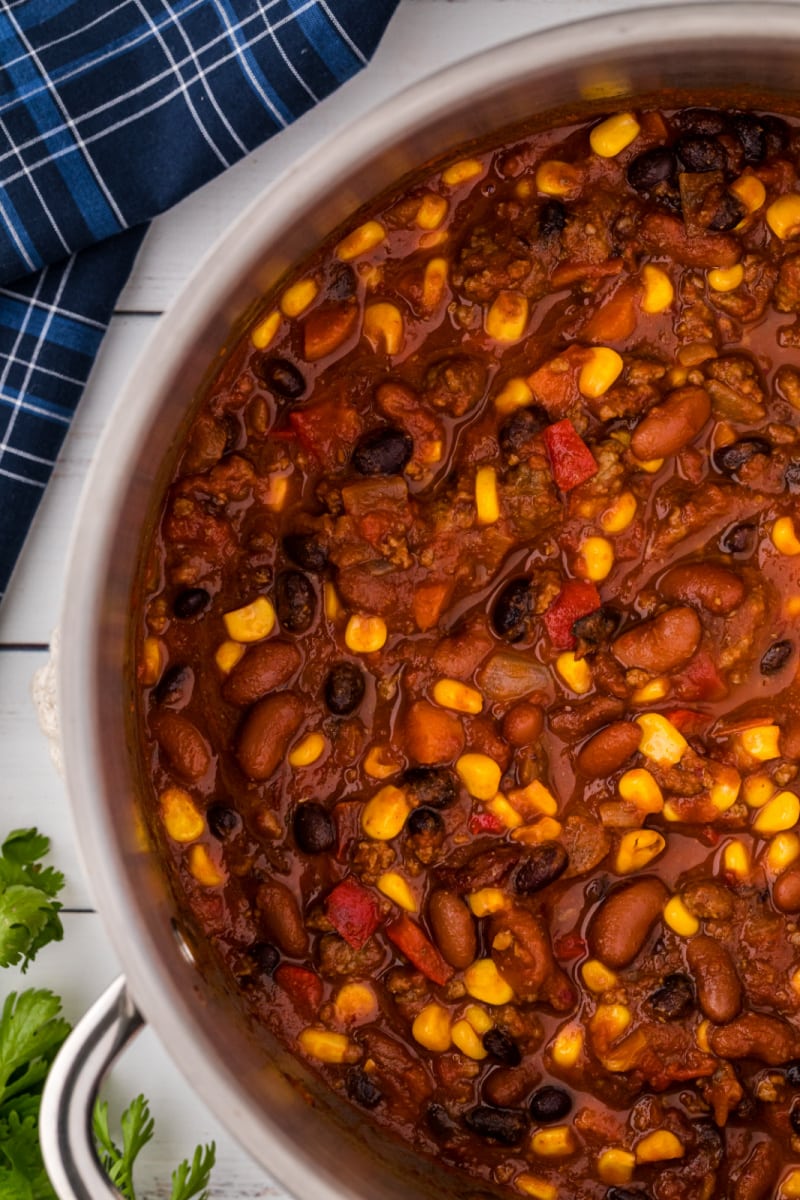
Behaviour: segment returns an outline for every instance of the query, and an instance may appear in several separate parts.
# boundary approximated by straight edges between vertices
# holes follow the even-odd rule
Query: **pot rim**
[[[179,990],[157,953],[127,874],[126,859],[116,834],[112,798],[105,795],[101,770],[102,698],[95,694],[97,631],[102,618],[104,589],[114,549],[115,530],[121,527],[126,486],[162,404],[164,390],[200,329],[229,304],[232,294],[254,258],[254,244],[262,253],[307,210],[323,188],[336,189],[399,138],[424,128],[434,114],[450,113],[555,67],[575,72],[579,66],[622,60],[639,48],[711,45],[716,55],[733,46],[762,48],[800,42],[800,11],[796,3],[692,3],[618,11],[535,32],[464,59],[407,87],[313,146],[250,203],[199,263],[154,331],[113,408],[91,466],[72,533],[62,613],[59,700],[66,777],[72,819],[86,877],[107,932],[126,973],[133,996],[185,1078],[240,1144],[285,1186],[299,1196],[315,1193],[322,1200],[339,1200],[355,1194],[330,1173],[323,1174],[271,1125],[268,1114],[253,1112],[245,1089],[231,1073],[222,1054],[191,1020],[198,1001]],[[277,1136],[265,1138],[265,1125]]]

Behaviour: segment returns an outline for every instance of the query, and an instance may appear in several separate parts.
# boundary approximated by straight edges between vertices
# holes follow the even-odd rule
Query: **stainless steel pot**
[[[61,709],[66,767],[75,826],[96,903],[126,972],[78,1026],[53,1068],[43,1104],[42,1139],[48,1169],[62,1200],[97,1200],[116,1195],[103,1178],[91,1148],[88,1117],[101,1075],[143,1019],[152,1024],[181,1072],[240,1143],[298,1198],[410,1200],[424,1196],[463,1197],[487,1193],[357,1127],[358,1119],[319,1093],[312,1108],[291,1078],[314,1082],[277,1047],[268,1057],[201,946],[195,946],[151,856],[142,850],[136,826],[136,774],[129,749],[129,611],[139,549],[189,409],[217,348],[278,278],[360,205],[425,161],[540,113],[590,102],[612,109],[666,89],[700,91],[737,89],[742,101],[777,106],[800,99],[800,5],[760,3],[690,5],[616,14],[538,34],[481,54],[421,82],[313,150],[249,208],[204,260],[160,326],[116,406],[87,484],[73,544],[62,623]]]

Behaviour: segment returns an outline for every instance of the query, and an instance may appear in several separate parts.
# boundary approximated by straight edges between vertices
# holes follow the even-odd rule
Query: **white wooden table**
[[[13,970],[0,974],[0,997],[14,986],[47,986],[63,995],[67,1016],[76,1020],[119,970],[99,917],[94,913],[78,861],[63,783],[52,766],[31,700],[31,676],[47,659],[49,639],[58,622],[68,542],[83,479],[122,382],[130,371],[162,311],[174,302],[188,274],[216,237],[275,176],[304,151],[354,116],[423,75],[482,48],[556,23],[634,5],[632,0],[418,0],[402,0],[373,64],[341,91],[233,169],[154,222],[113,319],[77,417],[0,612],[0,832],[35,823],[52,838],[54,863],[67,873],[64,943],[48,948],[23,980]],[[243,1154],[189,1089],[152,1034],[146,1031],[115,1070],[107,1089],[113,1109],[142,1090],[149,1096],[157,1121],[157,1136],[142,1165],[139,1200],[169,1196],[169,1170],[200,1141],[216,1139],[219,1154],[212,1195],[230,1200],[284,1197],[283,1191]],[[638,0],[641,7],[659,0]]]

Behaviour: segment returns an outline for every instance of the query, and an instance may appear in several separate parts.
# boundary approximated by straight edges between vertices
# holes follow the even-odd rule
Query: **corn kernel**
[[[775,200],[766,210],[766,221],[773,234],[782,240],[790,240],[800,234],[800,193],[788,193]]]
[[[778,519],[774,522],[771,532],[771,539],[776,549],[785,556],[793,556],[800,553],[800,542],[796,534],[793,520],[789,515]]]
[[[586,659],[577,659],[572,651],[565,651],[558,656],[555,664],[557,672],[568,687],[577,694],[584,694],[590,690],[593,682],[591,669]]]
[[[374,220],[370,220],[355,229],[340,242],[336,249],[337,256],[344,261],[348,261],[366,253],[381,243],[386,237],[384,228],[380,223]]]
[[[605,1183],[612,1185],[624,1185],[631,1181],[636,1161],[634,1154],[619,1147],[612,1147],[603,1150],[598,1157],[597,1166],[599,1178]]]
[[[326,580],[323,590],[323,602],[325,615],[327,619],[333,621],[342,615],[344,611],[339,599],[335,586],[332,582]]]
[[[475,486],[475,499],[478,523],[482,525],[492,524],[498,521],[500,512],[496,472],[495,468],[491,466],[482,466],[476,471]]]
[[[298,1035],[298,1042],[301,1049],[306,1055],[321,1062],[337,1064],[352,1060],[354,1048],[347,1035],[327,1030],[314,1028],[307,1028]]]
[[[546,160],[537,167],[535,178],[536,189],[544,195],[563,198],[574,198],[579,194],[582,182],[582,173],[572,164],[558,160]]]
[[[506,893],[498,887],[486,887],[468,895],[467,902],[473,914],[478,918],[504,910],[507,906],[509,901]]]
[[[711,1028],[710,1021],[704,1019],[699,1024],[695,1032],[695,1041],[698,1047],[702,1052],[707,1054],[711,1053],[711,1049],[708,1037]]]
[[[277,333],[281,320],[281,315],[278,311],[274,311],[258,323],[251,332],[251,342],[256,349],[264,350],[272,343]]]
[[[486,803],[486,807],[507,829],[515,829],[523,824],[523,818],[517,810],[508,801],[502,794],[499,793]]]
[[[792,1169],[785,1177],[780,1185],[778,1193],[778,1200],[800,1200],[800,1169]]]
[[[589,536],[581,543],[579,553],[578,573],[583,577],[593,582],[599,582],[606,578],[612,569],[614,562],[614,550],[612,544],[605,538],[598,536]]]
[[[674,932],[683,937],[692,937],[697,933],[700,927],[700,922],[690,911],[686,906],[680,895],[675,895],[665,904],[663,912],[663,918],[665,922]]]
[[[377,888],[392,901],[405,910],[411,912],[418,911],[417,901],[407,881],[398,872],[390,871],[382,874],[377,881]]]
[[[766,200],[766,190],[762,182],[756,175],[746,172],[731,183],[729,190],[742,202],[750,214],[762,207]]]
[[[748,807],[755,808],[760,808],[774,795],[777,790],[776,786],[770,776],[763,772],[758,772],[744,779],[743,788],[743,798]]]
[[[226,876],[213,860],[204,844],[196,843],[189,848],[188,863],[190,872],[201,885],[211,888],[220,886],[225,882]]]
[[[342,1023],[359,1023],[372,1020],[377,1014],[378,1006],[377,999],[373,990],[368,984],[361,982],[350,982],[343,985],[336,994],[334,1001],[334,1008],[337,1020]]]
[[[589,990],[599,994],[608,990],[616,985],[618,978],[615,972],[596,959],[589,959],[581,966],[581,975],[584,983]]]
[[[519,841],[526,845],[536,845],[546,842],[557,840],[562,832],[562,826],[560,822],[548,816],[544,816],[535,823],[522,826],[512,833],[512,839]]]
[[[371,747],[364,759],[363,766],[364,772],[372,778],[385,779],[396,773],[400,768],[400,763],[393,761],[391,748],[383,745]]]
[[[491,305],[486,315],[485,330],[488,336],[501,343],[509,343],[517,341],[523,336],[528,319],[529,306],[526,296],[512,290],[501,290]]]
[[[226,640],[220,644],[215,653],[215,661],[217,666],[221,673],[225,675],[229,674],[241,659],[245,652],[245,646],[240,643],[230,640]]]
[[[682,1158],[685,1152],[682,1142],[671,1132],[667,1130],[657,1130],[647,1135],[638,1142],[635,1153],[637,1163],[650,1163],[666,1160]]]
[[[639,748],[640,752],[647,758],[661,766],[672,766],[679,762],[688,745],[685,739],[670,721],[658,713],[646,713],[636,717],[636,722],[642,730],[642,737]]]
[[[655,474],[660,470],[664,462],[664,458],[659,458],[648,460],[639,460],[632,456],[633,465],[640,470],[650,474]]]
[[[438,229],[447,214],[448,204],[446,198],[430,192],[425,194],[416,215],[416,222],[419,227],[425,230],[433,230]]]
[[[442,174],[442,180],[447,186],[454,187],[475,178],[484,172],[483,164],[478,159],[463,159],[455,162],[446,168]]]
[[[628,874],[642,869],[656,858],[664,849],[666,845],[664,837],[656,831],[647,829],[629,831],[622,836],[615,859],[614,868],[618,874]]]
[[[387,355],[396,355],[402,350],[404,339],[404,326],[402,314],[396,305],[386,302],[380,302],[366,306],[364,314],[363,333],[376,350],[383,349]]]
[[[557,1067],[568,1068],[575,1066],[582,1055],[584,1042],[584,1036],[582,1028],[576,1024],[569,1024],[559,1030],[551,1046],[550,1054],[553,1062]]]
[[[248,643],[263,640],[272,632],[275,624],[275,609],[267,597],[259,596],[249,604],[224,614],[223,618],[227,633],[232,640],[242,643]]]
[[[784,610],[787,616],[792,617],[800,616],[800,596],[792,596],[785,599]]]
[[[491,1005],[501,1005],[509,1003],[513,1000],[514,994],[512,989],[499,973],[495,964],[491,958],[477,959],[464,971],[464,984],[469,995],[478,1000]]]
[[[411,806],[404,791],[390,784],[380,789],[366,804],[362,813],[362,827],[367,836],[380,841],[388,841],[399,834],[411,809]]]
[[[164,648],[159,639],[150,636],[144,639],[141,675],[141,682],[145,685],[153,685],[159,680],[164,664]]]
[[[273,512],[279,512],[283,510],[288,493],[289,479],[285,474],[271,473],[267,480],[268,488],[266,494],[262,497],[262,502],[266,508]]]
[[[800,855],[800,837],[794,832],[781,832],[772,838],[767,849],[766,856],[767,864],[772,871],[778,873],[796,861]]]
[[[288,754],[288,763],[294,768],[301,768],[312,764],[320,758],[325,748],[325,738],[319,732],[312,732],[302,739]]]
[[[800,994],[800,968],[794,970],[790,978],[790,984],[794,991]]]
[[[436,682],[432,690],[433,697],[437,704],[455,711],[476,715],[482,711],[483,703],[481,695],[476,689],[455,679],[443,678]]]
[[[588,361],[583,365],[579,373],[578,386],[582,395],[588,398],[598,398],[607,392],[622,372],[624,365],[622,357],[614,350],[608,347],[600,346],[591,349]]]
[[[577,1148],[577,1144],[573,1131],[569,1126],[561,1125],[537,1130],[533,1135],[530,1143],[532,1152],[541,1157],[563,1157],[573,1154]]]
[[[626,491],[620,494],[612,504],[601,513],[599,520],[604,532],[613,534],[624,531],[631,523],[636,514],[637,508],[636,497],[630,492]]]
[[[448,263],[446,259],[440,257],[436,257],[429,260],[424,271],[422,291],[422,302],[424,307],[430,311],[436,308],[443,298],[448,276]]]
[[[625,772],[619,780],[618,789],[621,798],[643,812],[648,813],[657,813],[662,811],[664,804],[663,795],[657,782],[649,770],[642,768],[634,768]]]
[[[478,1035],[472,1026],[465,1018],[454,1023],[451,1030],[451,1035],[453,1043],[463,1054],[476,1061],[486,1058],[488,1053]]]
[[[470,1005],[466,1010],[464,1016],[476,1033],[482,1036],[492,1028],[494,1023],[489,1014],[483,1009],[476,1005]]]
[[[740,286],[744,278],[744,269],[740,263],[728,268],[718,268],[709,270],[707,274],[707,280],[710,287],[713,291],[724,293],[733,291]]]
[[[349,618],[345,631],[345,642],[349,649],[357,653],[371,653],[381,649],[385,643],[388,635],[386,623],[381,617],[367,614],[354,614]]]
[[[780,833],[793,829],[800,819],[800,801],[796,795],[789,791],[781,791],[773,797],[762,807],[757,811],[753,824],[753,830],[763,836]]]
[[[634,691],[632,698],[635,704],[649,704],[664,698],[667,694],[669,689],[669,680],[665,677],[655,677]]]
[[[317,283],[312,279],[305,279],[290,286],[281,296],[280,307],[283,314],[288,317],[293,318],[298,316],[309,307],[318,294],[319,289]]]
[[[558,1188],[545,1180],[523,1171],[516,1179],[515,1184],[516,1188],[525,1195],[530,1197],[534,1200],[558,1200]]]
[[[467,753],[459,757],[455,765],[457,773],[470,795],[479,800],[490,800],[497,794],[502,773],[498,764],[487,755],[479,753]]]
[[[601,1031],[605,1038],[611,1041],[619,1037],[628,1027],[632,1019],[631,1013],[627,1006],[620,1004],[601,1004],[597,1008],[590,1021],[590,1025],[593,1030]]]
[[[512,789],[508,794],[508,799],[518,810],[526,815],[531,814],[542,814],[546,816],[555,816],[558,810],[558,803],[550,791],[538,780],[534,780],[523,788]]]
[[[503,414],[511,413],[518,408],[529,406],[533,400],[533,393],[526,379],[522,377],[512,377],[505,384],[494,400],[495,407],[498,413]]]
[[[596,126],[591,130],[589,139],[592,150],[601,157],[608,158],[614,157],[634,141],[640,132],[640,126],[633,113],[623,112],[608,118]]]
[[[642,278],[644,286],[644,293],[641,303],[641,307],[644,312],[650,314],[658,314],[666,310],[672,305],[674,298],[674,287],[668,274],[662,269],[651,264],[646,264],[642,270]]]
[[[713,780],[710,790],[710,800],[717,812],[721,813],[726,811],[732,807],[738,798],[741,787],[741,778],[738,771],[734,767],[717,763],[710,763],[709,767]]]
[[[205,821],[188,792],[181,788],[173,787],[164,791],[160,798],[161,815],[168,835],[176,842],[185,843],[193,842],[202,835],[205,828]]]
[[[412,1035],[419,1044],[434,1053],[442,1053],[448,1050],[451,1044],[451,1028],[449,1011],[435,1002],[431,1002],[422,1009],[415,1019],[412,1026]]]
[[[726,872],[739,879],[746,879],[750,872],[750,857],[748,849],[741,841],[731,841],[725,845],[723,853],[723,867]]]
[[[780,732],[779,726],[773,724],[750,727],[739,734],[739,741],[745,752],[753,758],[759,761],[767,761],[781,756],[779,744]]]

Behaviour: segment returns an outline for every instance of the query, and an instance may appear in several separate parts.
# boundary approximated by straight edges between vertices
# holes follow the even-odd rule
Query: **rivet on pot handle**
[[[98,1158],[92,1133],[92,1115],[98,1091],[103,1078],[120,1053],[143,1026],[143,1019],[129,995],[124,976],[114,981],[76,1026],[62,1047],[51,1068],[44,1091],[40,1119],[40,1137],[45,1165],[54,1189],[61,1200],[119,1200],[120,1193],[111,1186]]]

